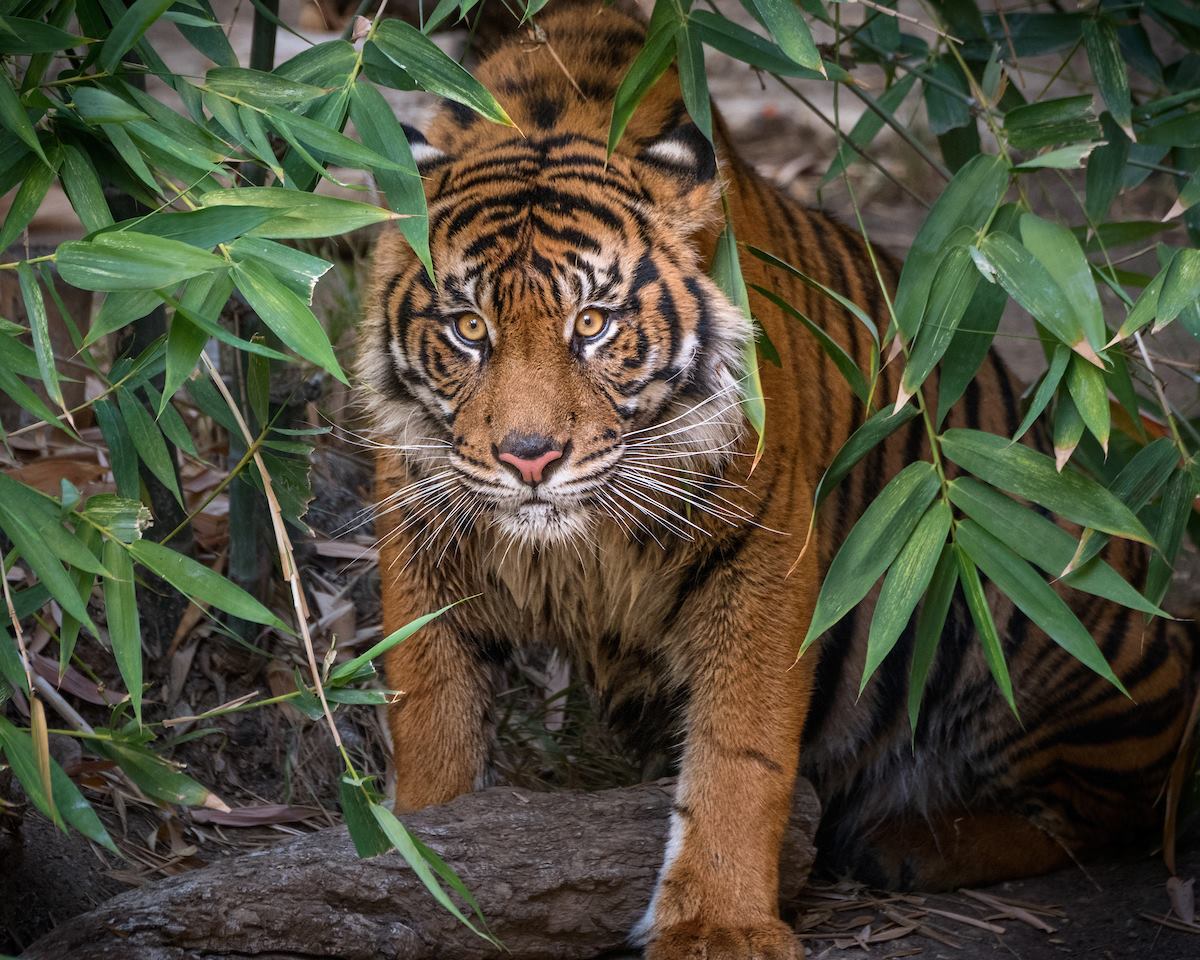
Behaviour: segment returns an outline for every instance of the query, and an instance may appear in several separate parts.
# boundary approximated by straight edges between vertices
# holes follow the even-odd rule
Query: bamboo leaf
[[[62,409],[63,401],[49,328],[49,321],[40,285],[30,266],[22,261],[17,270],[19,285],[30,325],[35,352],[41,380],[50,398]]]
[[[343,383],[349,383],[335,356],[327,334],[308,306],[291,290],[278,280],[266,266],[253,258],[235,262],[233,273],[235,283],[251,307],[281,341],[300,355],[327,370]]]
[[[1120,49],[1117,29],[1110,20],[1097,17],[1084,20],[1082,32],[1092,73],[1104,102],[1117,123],[1132,136],[1132,104],[1129,82],[1124,59]]]
[[[126,686],[138,725],[142,723],[142,694],[143,672],[140,621],[136,598],[132,563],[124,547],[118,541],[106,540],[103,551],[104,564],[111,573],[102,580],[108,633],[115,661]]]
[[[374,205],[336,197],[268,187],[241,187],[234,189],[208,191],[202,198],[205,212],[230,214],[241,208],[259,208],[269,211],[268,215],[228,239],[234,240],[244,232],[259,237],[278,239],[303,239],[335,236],[396,217],[390,211]]]
[[[823,65],[811,33],[798,8],[792,0],[750,0],[757,18],[767,29],[784,53],[799,65],[818,72],[824,75]]]
[[[1086,666],[1128,695],[1121,681],[1116,677],[1096,642],[1063,599],[1019,556],[974,521],[968,519],[959,524],[956,533],[956,541],[996,586],[1000,588],[1010,600],[1057,644]]]
[[[92,742],[93,749],[114,762],[150,797],[166,804],[189,806],[200,806],[228,811],[228,807],[215,795],[196,781],[143,747],[124,741],[98,739]]]
[[[176,473],[175,462],[159,427],[138,398],[128,389],[122,388],[117,391],[117,399],[122,419],[137,455],[159,482],[171,493],[182,507],[183,501]]]
[[[725,227],[718,239],[711,267],[712,278],[723,293],[739,309],[749,325],[753,324],[746,287],[743,278],[736,238],[727,211]],[[764,450],[766,418],[765,401],[763,397],[756,345],[752,336],[744,345],[742,378],[743,412],[759,437],[752,468],[756,465]]]
[[[847,473],[871,450],[898,429],[919,415],[918,407],[909,404],[897,412],[891,406],[878,411],[856,429],[839,450],[819,481],[814,496],[814,515],[828,496],[840,483]]]
[[[951,429],[942,434],[942,449],[946,456],[963,468],[992,485],[1042,505],[1071,521],[1143,543],[1153,544],[1149,533],[1133,513],[1107,489],[1080,474],[1068,471],[1059,474],[1050,458],[1021,444],[1011,444],[1004,438],[968,429]]]
[[[1076,356],[1071,359],[1067,372],[1067,385],[1070,396],[1083,422],[1099,443],[1107,455],[1111,425],[1111,414],[1107,388],[1103,372]]]
[[[854,393],[865,405],[868,401],[870,390],[866,380],[853,357],[823,329],[789,303],[769,289],[752,283],[750,287],[803,325],[816,339],[823,352],[827,354],[844,378]]]
[[[166,581],[190,599],[207,603],[242,620],[286,629],[285,625],[268,609],[244,590],[222,575],[187,556],[153,541],[140,538],[129,545],[129,553],[135,560]]]
[[[818,596],[810,625],[801,648],[801,653],[852,609],[865,595],[896,557],[912,533],[938,489],[938,478],[932,464],[922,461],[906,466],[888,483],[858,520],[830,565]]]
[[[1100,299],[1090,268],[1083,251],[1073,233],[1065,227],[1027,212],[1020,219],[1021,242],[1045,268],[1065,296],[1089,342],[1096,351],[1102,349],[1107,336]]]
[[[126,52],[136,44],[154,22],[162,16],[175,0],[138,0],[129,6],[116,22],[102,46],[98,62],[100,69],[108,73],[114,73]]]
[[[962,546],[956,542],[953,548],[957,563],[959,580],[962,584],[965,598],[980,640],[988,667],[1004,698],[1015,716],[1017,712],[1011,680],[1005,660],[1002,645],[975,565],[970,556]]]
[[[1054,576],[1060,576],[1075,551],[1075,542],[1071,535],[1053,522],[971,477],[959,477],[949,483],[950,499],[955,505],[988,532],[1014,550],[1018,555]],[[1065,584],[1081,591],[1102,597],[1151,615],[1166,615],[1157,605],[1149,602],[1112,567],[1096,557],[1063,578]]]
[[[632,63],[620,83],[614,97],[607,143],[607,151],[610,156],[615,150],[637,106],[670,65],[674,52],[675,35],[679,28],[679,21],[673,18],[663,18],[656,26],[653,22],[644,46]]]
[[[942,547],[916,623],[912,659],[910,670],[907,703],[910,726],[915,741],[921,703],[928,678],[944,628],[958,578],[958,570],[953,544],[948,542]]]
[[[1192,470],[1185,466],[1175,471],[1163,494],[1162,505],[1156,530],[1156,537],[1160,545],[1160,552],[1152,556],[1147,576],[1145,595],[1154,603],[1161,603],[1170,585],[1175,563],[1197,494],[1197,482]]]
[[[45,165],[49,162],[44,152],[35,129],[29,119],[25,108],[11,82],[6,72],[0,72],[0,125],[12,133],[35,153]]]
[[[1002,157],[979,155],[960,168],[935,202],[915,238],[903,268],[894,301],[894,309],[898,325],[905,336],[911,338],[920,321],[944,246],[954,232],[964,227],[974,230],[981,229],[1001,202],[1008,183],[1008,168]]]
[[[97,291],[142,290],[170,287],[182,281],[226,266],[224,259],[180,241],[128,231],[97,234],[92,240],[66,242],[59,247],[56,262],[60,274],[66,282],[81,289]]]
[[[675,34],[676,54],[681,92],[688,114],[695,125],[710,143],[713,138],[712,114],[703,51],[699,33],[685,22]]]
[[[388,19],[380,23],[373,36],[373,42],[384,55],[428,92],[466,105],[484,117],[498,123],[511,126],[512,121],[502,107],[485,87],[460,65],[417,29],[404,21],[396,19]]]
[[[926,306],[911,353],[905,367],[896,404],[897,409],[902,408],[920,388],[946,352],[975,293],[979,278],[968,250],[962,246],[953,246],[939,265],[930,289]]]
[[[1024,418],[1012,438],[1014,442],[1018,441],[1028,430],[1045,409],[1053,397],[1066,370],[1068,362],[1072,356],[1072,351],[1064,345],[1055,345],[1047,371],[1041,380]]]
[[[875,671],[895,645],[930,583],[951,525],[951,511],[943,501],[937,501],[926,511],[888,571],[874,609],[869,631],[865,661],[859,688],[860,695]]]

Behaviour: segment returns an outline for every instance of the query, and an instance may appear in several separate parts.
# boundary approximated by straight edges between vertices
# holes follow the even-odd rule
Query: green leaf
[[[1200,296],[1200,250],[1192,248],[1179,248],[1165,269],[1165,275],[1157,303],[1155,322],[1152,332],[1157,332],[1178,317],[1183,310],[1195,303]]]
[[[127,431],[138,456],[158,481],[172,493],[178,503],[183,507],[183,498],[179,487],[174,460],[160,429],[142,403],[130,390],[122,388],[117,391],[118,405]]]
[[[10,205],[0,232],[0,251],[7,250],[28,226],[42,204],[57,173],[61,155],[52,149],[48,164],[33,166],[21,181],[17,192]]]
[[[92,240],[67,242],[59,246],[56,263],[60,274],[66,282],[81,289],[98,291],[143,290],[170,287],[182,281],[209,271],[224,268],[227,264],[223,259],[180,241],[129,231],[99,234]]]
[[[757,68],[788,77],[798,76],[813,79],[821,78],[820,72],[801,67],[789,57],[774,43],[720,15],[706,10],[692,10],[689,14],[689,26],[698,30],[703,43],[735,59]],[[840,80],[844,71],[831,64],[822,64],[831,79]]]
[[[1179,458],[1176,449],[1169,438],[1162,437],[1139,450],[1122,469],[1109,486],[1109,490],[1137,514],[1168,480]],[[1063,566],[1059,575],[1064,576],[1085,564],[1100,551],[1109,540],[1108,536],[1091,529],[1085,529],[1081,537],[1078,546],[1068,565]]]
[[[990,233],[973,250],[977,266],[990,282],[999,282],[1018,303],[1051,333],[1090,362],[1100,362],[1086,335],[1083,324],[1067,296],[1054,278],[1031,252],[1006,233]]]
[[[206,788],[145,748],[126,741],[97,739],[90,742],[92,748],[118,765],[142,791],[154,799],[167,804],[227,809],[223,803]]]
[[[675,35],[679,28],[679,21],[673,18],[663,18],[658,25],[653,25],[644,46],[632,63],[620,83],[614,97],[607,143],[607,151],[610,156],[615,150],[637,106],[670,65],[674,53]]]
[[[1080,169],[1096,149],[1102,145],[1098,142],[1087,142],[1054,149],[1014,165],[1014,171],[1023,172],[1045,169]]]
[[[358,856],[362,858],[369,858],[380,855],[392,848],[392,842],[379,826],[372,813],[373,802],[368,795],[363,782],[344,775],[339,783],[339,796],[342,815]]]
[[[1021,611],[1057,644],[1086,666],[1128,695],[1123,685],[1113,672],[1096,642],[1063,599],[1019,556],[974,521],[968,519],[959,524],[956,533],[956,541],[985,573]]]
[[[1071,360],[1067,372],[1068,391],[1083,422],[1107,455],[1111,425],[1111,414],[1106,383],[1103,372],[1074,355]]]
[[[278,216],[279,212],[267,206],[213,206],[182,212],[164,212],[129,220],[113,226],[114,231],[131,231],[182,242],[206,250],[219,244],[228,243]],[[296,195],[294,191],[272,189],[271,193]],[[212,191],[201,198],[206,204],[210,195],[224,191]],[[96,234],[92,240],[106,234]]]
[[[814,70],[824,75],[823,65],[810,31],[793,0],[750,0],[759,20],[767,29],[784,53],[801,66]]]
[[[63,162],[59,172],[65,190],[73,208],[87,232],[91,233],[111,225],[113,220],[95,168],[78,148],[70,145],[63,145]]]
[[[57,826],[62,828],[63,822],[53,796],[48,795],[39,768],[31,735],[28,730],[17,728],[0,715],[0,747],[9,766],[23,787],[26,794],[38,809]]]
[[[962,584],[965,598],[983,648],[984,656],[990,671],[1013,714],[1017,715],[1011,680],[1006,664],[1000,639],[975,564],[961,545],[955,542],[954,553],[957,562],[959,579]]]
[[[221,211],[230,213],[239,208],[262,208],[272,211],[264,221],[238,233],[248,232],[257,237],[280,239],[301,239],[331,237],[394,218],[394,213],[375,205],[324,195],[267,187],[243,187],[234,189],[208,191],[203,197],[202,202],[207,212]]]
[[[1126,131],[1132,131],[1132,106],[1129,82],[1123,57],[1120,50],[1117,29],[1110,20],[1098,18],[1089,18],[1083,22],[1083,36],[1093,76],[1106,105],[1116,122]]]
[[[123,98],[103,88],[80,86],[72,92],[72,104],[79,115],[90,123],[99,125],[112,124],[121,124],[147,120],[149,115]]]
[[[1036,391],[1024,418],[1012,438],[1015,443],[1023,436],[1045,409],[1053,397],[1066,370],[1068,362],[1073,355],[1071,350],[1064,345],[1059,344],[1054,347],[1049,366]]]
[[[1054,280],[1076,314],[1078,326],[1082,328],[1093,348],[1099,350],[1103,348],[1107,336],[1100,299],[1089,265],[1077,240],[1070,230],[1061,225],[1027,212],[1020,219],[1021,240],[1024,245],[1042,265]]]
[[[818,596],[810,625],[801,648],[801,653],[852,609],[867,593],[873,584],[890,565],[909,538],[937,491],[939,483],[933,464],[922,461],[906,466],[888,483],[858,520],[830,565]]]
[[[93,553],[82,543],[80,538],[64,529],[60,512],[55,503],[44,495],[4,474],[0,474],[0,496],[9,510],[17,514],[36,534],[44,545],[67,565],[76,567],[94,574],[105,574],[105,569]]]
[[[350,114],[355,127],[364,144],[379,153],[387,152],[405,169],[404,173],[380,169],[373,171],[377,183],[384,191],[390,208],[401,217],[395,224],[424,265],[429,276],[433,279],[433,269],[428,240],[428,212],[422,182],[416,174],[417,168],[401,124],[397,121],[390,105],[374,86],[366,83],[356,83],[351,91]]]
[[[1056,406],[1053,427],[1053,444],[1056,468],[1061,472],[1069,461],[1082,439],[1085,429],[1085,424],[1076,405],[1069,395],[1059,397]]]
[[[987,359],[1008,298],[1007,293],[995,284],[976,284],[975,292],[965,311],[967,322],[960,324],[942,361],[938,387],[938,403],[935,423],[938,430],[953,406],[964,394],[977,373]]]
[[[1075,551],[1075,542],[1071,535],[1053,522],[971,477],[959,477],[949,483],[950,501],[990,534],[1005,543],[1021,557],[1054,576],[1060,576]],[[1062,579],[1066,585],[1152,615],[1166,615],[1156,605],[1149,602],[1115,570],[1103,560],[1095,558]]]
[[[84,38],[69,33],[49,23],[15,16],[6,15],[3,19],[6,30],[0,32],[0,54],[31,55],[41,53],[50,53],[86,44]]]
[[[406,170],[402,165],[375,151],[368,148],[326,125],[298,113],[292,113],[280,108],[267,108],[266,113],[274,127],[281,133],[302,144],[323,160],[358,169],[387,169],[402,173]]]
[[[329,676],[329,682],[334,685],[354,675],[365,665],[378,658],[392,648],[410,637],[423,627],[463,601],[458,601],[447,605],[436,611],[420,617],[393,632],[375,644],[365,652],[335,667]]]
[[[299,107],[327,94],[328,87],[314,85],[263,71],[238,67],[213,67],[206,73],[204,88],[232,100],[263,106],[284,106]]]
[[[860,307],[846,297],[773,254],[747,243],[746,250],[760,260],[772,267],[783,270],[809,287],[818,291],[850,312],[866,329],[876,347],[879,343],[878,329],[874,320]]]
[[[490,936],[476,927],[450,898],[442,887],[429,864],[421,854],[412,837],[391,811],[375,802],[369,808],[377,823],[392,845],[408,864],[438,904],[478,936],[493,943],[497,942]]]
[[[896,404],[897,409],[902,408],[920,388],[946,352],[975,293],[979,278],[968,249],[962,246],[953,246],[939,265],[929,292],[927,303],[915,342],[905,367]]]
[[[100,636],[66,571],[47,544],[32,518],[25,516],[18,503],[11,499],[1,499],[0,504],[0,527],[12,542],[15,548],[63,610],[83,623],[93,635]]]
[[[8,631],[4,622],[0,619],[0,700],[5,699],[7,692],[1,684],[5,682],[13,689],[19,690],[27,696],[30,692],[29,682],[22,663],[15,638]]]
[[[121,496],[129,500],[137,500],[140,495],[140,481],[137,462],[137,456],[126,426],[111,398],[101,398],[93,406],[103,439],[108,450],[116,487]]]
[[[1149,533],[1133,513],[1104,487],[1080,474],[1069,471],[1058,473],[1051,459],[1021,444],[1012,444],[1004,438],[968,429],[950,429],[941,436],[943,453],[955,463],[992,485],[1042,505],[1071,521],[1140,542],[1153,544]]]
[[[279,337],[282,342],[298,354],[325,369],[343,383],[349,383],[335,356],[327,334],[309,307],[265,266],[257,260],[247,259],[236,263],[233,270],[234,280],[247,302],[264,323]]]
[[[1122,188],[1122,181],[1130,151],[1130,140],[1107,112],[1101,118],[1104,134],[1108,142],[1093,150],[1087,159],[1085,212],[1089,221],[1095,225],[1104,220],[1112,203]]]
[[[138,42],[150,26],[173,4],[176,0],[136,0],[122,15],[116,22],[101,48],[98,65],[105,72],[114,73],[126,52]]]
[[[928,677],[945,624],[958,577],[958,571],[953,544],[948,542],[942,547],[915,626],[912,661],[910,669],[907,704],[910,727],[915,738],[921,704]]]
[[[31,329],[35,353],[42,382],[50,398],[61,408],[63,401],[54,354],[53,345],[50,338],[48,317],[40,285],[30,266],[23,261],[17,268],[19,285]]]
[[[713,138],[712,114],[703,52],[699,32],[685,23],[675,34],[676,53],[681,92],[688,114],[695,125],[710,143]]]
[[[712,261],[711,276],[718,287],[739,310],[749,323],[751,319],[748,295],[742,274],[737,243],[732,224],[727,211],[725,226],[719,237]],[[757,434],[758,440],[753,464],[756,465],[763,452],[765,441],[766,412],[758,364],[756,344],[751,336],[743,348],[742,392],[743,396],[742,410]]]
[[[891,406],[878,411],[856,429],[839,450],[819,481],[814,496],[814,515],[828,496],[840,483],[845,476],[868,452],[898,429],[920,414],[916,405],[908,405],[896,412]]]
[[[1060,144],[1099,140],[1103,132],[1092,111],[1092,94],[1031,103],[1010,109],[1004,117],[1004,126],[1010,145],[1018,149],[1033,149]]]
[[[955,231],[965,227],[978,231],[989,220],[1001,201],[1008,184],[1008,167],[1000,156],[980,155],[960,168],[935,202],[915,238],[903,267],[894,302],[894,311],[900,330],[910,338],[919,324],[945,243]]]
[[[799,322],[814,336],[822,350],[826,353],[845,379],[855,394],[865,405],[868,401],[870,390],[866,380],[853,357],[823,329],[789,303],[769,289],[755,284],[750,284],[752,289]]]
[[[1197,494],[1196,478],[1188,467],[1184,466],[1175,472],[1164,491],[1156,533],[1156,538],[1160,545],[1160,552],[1152,556],[1147,576],[1145,594],[1153,603],[1161,603],[1170,585],[1174,566]]]
[[[229,246],[230,253],[238,260],[255,259],[267,266],[277,279],[306,303],[311,305],[316,282],[334,266],[331,262],[311,255],[272,240],[248,236],[240,238]]]
[[[895,645],[932,578],[951,524],[951,511],[943,501],[938,501],[927,510],[887,573],[874,610],[870,626],[865,661],[859,688],[860,695],[873,674]]]
[[[0,125],[14,134],[34,152],[47,165],[48,161],[35,130],[27,115],[25,108],[13,87],[6,71],[0,71]]]
[[[52,788],[55,804],[63,819],[85,837],[113,853],[118,854],[116,846],[95,811],[56,760],[51,757],[50,764]]]
[[[104,565],[112,572],[102,580],[109,637],[115,661],[126,685],[138,724],[141,725],[143,670],[139,611],[137,606],[132,563],[123,544],[110,539],[105,541],[103,552]]]
[[[413,26],[399,19],[385,19],[375,30],[373,41],[379,50],[428,92],[464,104],[489,120],[511,126],[512,122],[502,107],[481,83]]]
[[[208,567],[187,556],[153,541],[140,539],[129,545],[129,552],[135,560],[166,581],[190,599],[207,603],[242,620],[287,629],[273,613],[240,587]]]

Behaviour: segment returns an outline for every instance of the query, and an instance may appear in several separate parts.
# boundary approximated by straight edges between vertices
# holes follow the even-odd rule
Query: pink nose
[[[562,457],[562,450],[547,450],[539,456],[533,459],[522,458],[508,452],[500,453],[498,457],[500,461],[511,465],[518,471],[524,483],[531,485],[541,483],[543,478],[543,472],[550,463]]]

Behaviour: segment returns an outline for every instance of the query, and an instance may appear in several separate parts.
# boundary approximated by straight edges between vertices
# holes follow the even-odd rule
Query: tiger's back
[[[662,882],[641,932],[656,957],[673,958],[704,942],[713,956],[790,956],[774,915],[775,860],[798,753],[826,806],[820,847],[830,863],[890,885],[951,886],[1043,871],[1152,823],[1152,806],[1174,754],[1192,692],[1192,639],[1182,627],[1089,599],[1074,606],[1130,692],[1131,701],[1061,650],[999,596],[990,597],[1018,694],[1021,726],[995,691],[967,612],[956,599],[933,666],[914,742],[906,710],[912,626],[858,697],[872,602],[863,603],[824,638],[820,652],[791,667],[824,570],[860,512],[902,466],[930,455],[925,422],[918,416],[874,449],[829,498],[803,561],[786,577],[807,531],[814,487],[834,454],[869,413],[810,334],[758,291],[750,304],[784,361],[761,368],[768,423],[762,460],[747,477],[755,437],[731,410],[732,372],[750,330],[705,277],[721,224],[721,181],[739,240],[769,251],[856,302],[883,327],[898,269],[838,222],[792,203],[743,164],[720,132],[716,157],[697,141],[671,73],[640,104],[613,159],[604,158],[613,93],[645,37],[643,25],[620,12],[583,3],[544,18],[545,42],[504,44],[477,71],[522,133],[488,124],[463,107],[445,107],[414,150],[426,173],[438,289],[394,236],[381,241],[361,363],[379,426],[399,440],[379,461],[380,498],[397,505],[384,522],[385,614],[387,630],[460,596],[481,593],[390,655],[388,684],[407,693],[392,715],[401,809],[437,802],[485,781],[495,666],[522,643],[551,644],[571,651],[614,719],[636,730],[683,734],[682,774]],[[748,286],[768,288],[827,331],[865,368],[871,345],[864,326],[826,297],[752,257],[741,258]],[[992,354],[946,422],[1011,435],[1018,423],[1018,383]],[[1131,546],[1113,545],[1109,562],[1136,577],[1141,559]],[[605,314],[602,339],[578,337],[589,309]],[[900,370],[892,363],[882,371],[877,396],[895,398]],[[584,487],[590,514],[581,520],[571,510]],[[529,510],[546,487],[563,501]],[[735,928],[741,952],[716,949]],[[561,334],[563,303],[580,312]]]

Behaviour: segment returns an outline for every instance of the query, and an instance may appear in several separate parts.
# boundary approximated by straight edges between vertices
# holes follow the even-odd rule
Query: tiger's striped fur
[[[999,596],[992,596],[1024,723],[1017,724],[993,686],[965,610],[955,601],[933,670],[914,747],[904,709],[912,627],[858,698],[870,604],[863,605],[793,667],[825,566],[863,508],[901,465],[931,455],[920,418],[897,432],[848,477],[820,515],[813,548],[787,578],[807,529],[814,485],[847,436],[868,414],[809,335],[757,293],[751,303],[784,360],[762,368],[768,427],[762,463],[746,476],[754,439],[736,404],[738,357],[751,330],[707,277],[725,192],[740,239],[772,251],[859,303],[883,325],[888,310],[862,239],[824,215],[792,203],[741,163],[722,134],[715,159],[688,119],[672,72],[644,100],[611,162],[604,148],[614,88],[645,39],[640,22],[596,2],[554,12],[541,23],[549,43],[502,45],[477,71],[522,131],[492,125],[447,105],[413,148],[426,176],[437,288],[394,234],[379,240],[359,368],[383,444],[378,460],[386,631],[462,597],[473,596],[388,654],[387,682],[404,695],[391,712],[399,811],[443,801],[487,782],[495,669],[514,648],[539,643],[571,652],[613,718],[647,742],[681,741],[679,784],[662,876],[640,936],[654,959],[794,957],[794,945],[777,912],[777,855],[798,762],[826,804],[819,847],[829,863],[883,884],[942,888],[1034,873],[1147,828],[1192,697],[1192,635],[1088,597],[1074,606],[1131,692],[1130,701],[1064,653]],[[1011,434],[1018,421],[1018,384],[992,354],[948,422]],[[746,281],[774,289],[866,362],[870,343],[860,325],[822,296],[746,257]],[[498,455],[539,436],[544,480],[531,491]],[[600,339],[578,341],[571,319],[589,305],[608,312]],[[1139,551],[1117,543],[1108,558],[1134,577],[1142,570]],[[477,343],[454,331],[462,314],[480,317],[487,332]],[[895,396],[900,371],[884,369],[879,395]],[[885,287],[895,288],[896,265],[879,262]]]

